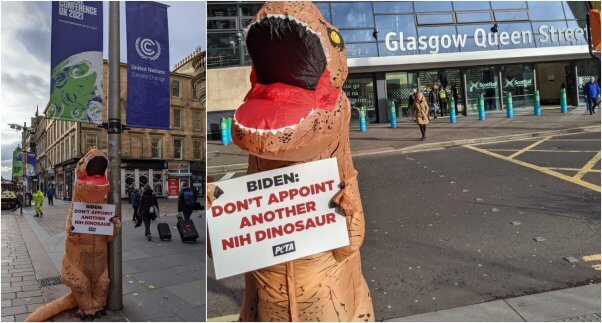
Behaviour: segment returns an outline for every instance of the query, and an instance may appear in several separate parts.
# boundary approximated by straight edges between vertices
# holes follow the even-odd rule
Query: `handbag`
[[[157,212],[158,214],[156,207],[153,205],[151,205],[149,209],[149,213],[151,220],[155,220],[157,217]]]

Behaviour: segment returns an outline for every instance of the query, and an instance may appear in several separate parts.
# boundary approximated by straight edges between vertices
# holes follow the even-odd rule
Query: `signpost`
[[[208,224],[216,276],[219,279],[285,262],[348,245],[349,241],[345,217],[329,204],[338,191],[339,177],[336,159],[332,158],[268,171],[245,176],[215,183],[224,193],[214,201],[209,213]]]

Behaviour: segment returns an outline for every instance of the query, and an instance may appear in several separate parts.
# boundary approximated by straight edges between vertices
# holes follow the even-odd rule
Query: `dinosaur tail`
[[[26,317],[25,322],[42,322],[47,320],[57,315],[62,312],[73,308],[77,306],[75,299],[71,291],[69,293],[51,302],[36,309],[36,310]]]

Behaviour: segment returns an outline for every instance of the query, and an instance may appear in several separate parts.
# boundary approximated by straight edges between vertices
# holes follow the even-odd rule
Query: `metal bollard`
[[[397,123],[396,116],[395,105],[393,101],[392,101],[389,106],[390,110],[391,126],[391,128],[397,128]]]
[[[535,91],[534,96],[534,115],[536,116],[540,116],[541,114],[540,98],[540,94],[539,91]]]
[[[510,92],[509,91],[506,95],[506,106],[507,118],[513,118],[513,107],[512,96]]]
[[[561,113],[567,113],[568,111],[567,100],[566,93],[566,89],[562,88],[560,93],[560,97]]]
[[[450,123],[456,123],[456,107],[455,102],[453,97],[451,97],[449,102],[450,104],[449,113],[450,119]]]
[[[222,145],[227,145],[228,143],[227,127],[227,123],[226,118],[221,118],[220,122],[221,136],[221,141]]]
[[[360,107],[359,112],[360,131],[362,132],[366,132],[367,131],[366,126],[366,111],[365,107]]]
[[[478,105],[478,110],[479,120],[484,121],[486,118],[485,113],[484,100],[484,96],[482,93],[479,98]]]

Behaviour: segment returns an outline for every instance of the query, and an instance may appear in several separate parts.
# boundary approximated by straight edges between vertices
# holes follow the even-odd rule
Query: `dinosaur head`
[[[77,163],[76,170],[77,179],[75,188],[76,192],[75,196],[79,198],[81,202],[99,203],[103,202],[110,188],[110,185],[107,179],[108,175],[108,161],[105,155],[100,150],[93,148]]]
[[[341,111],[348,108],[341,89],[347,77],[346,50],[343,40],[338,30],[324,19],[315,5],[310,2],[286,2],[266,2],[259,11],[254,20],[245,30],[247,48],[253,62],[251,77],[252,88],[247,95],[244,102],[234,113],[234,138],[235,143],[252,154],[265,158],[277,160],[303,161],[324,151],[347,129],[349,111]]]

